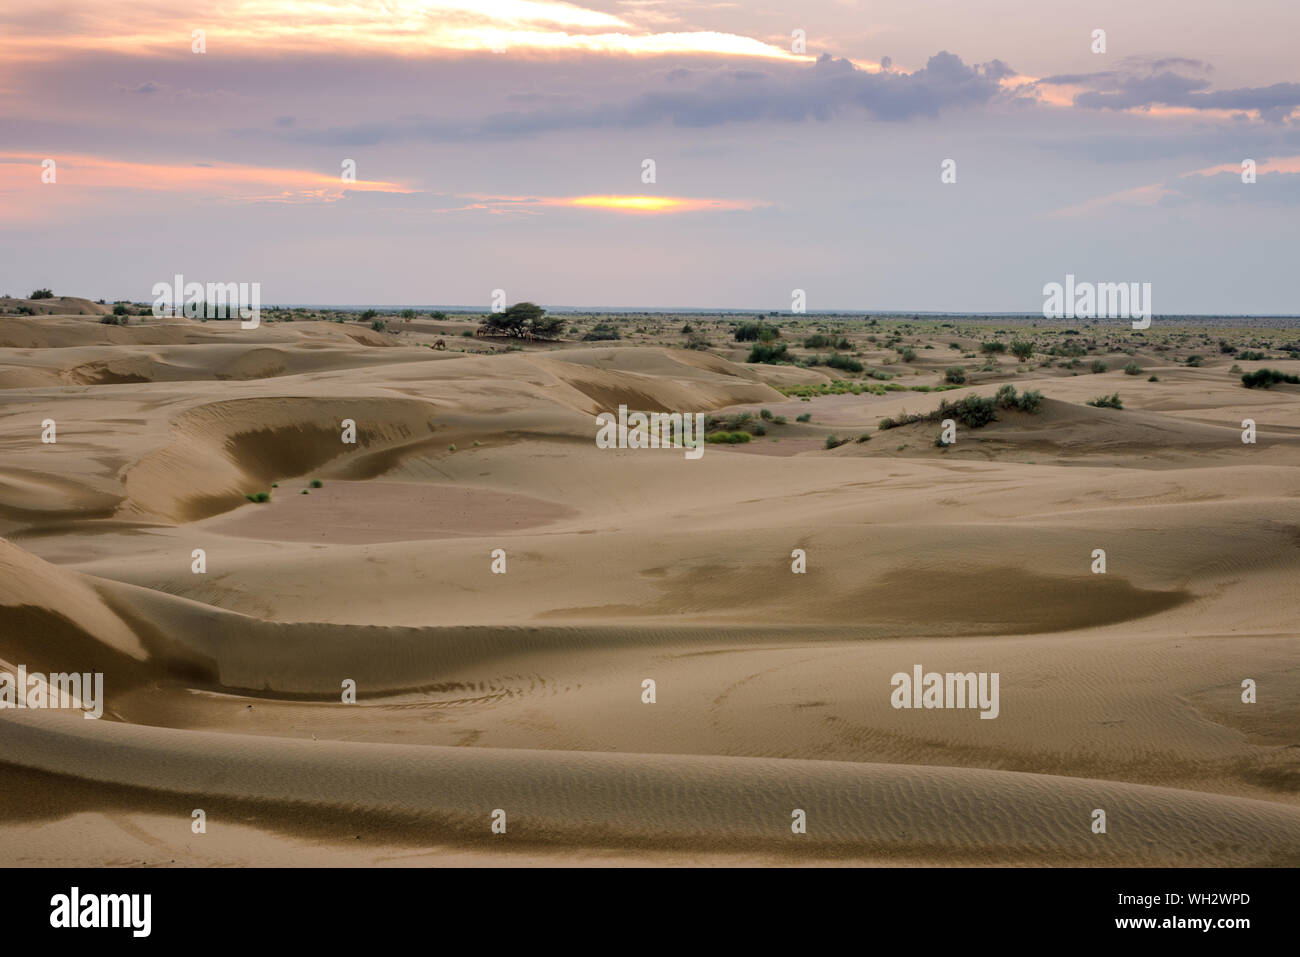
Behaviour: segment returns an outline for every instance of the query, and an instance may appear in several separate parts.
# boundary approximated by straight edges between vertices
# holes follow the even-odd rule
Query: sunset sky
[[[70,295],[147,300],[159,280],[261,282],[263,303],[488,305],[493,289],[546,305],[789,309],[792,289],[806,289],[808,310],[1039,311],[1048,281],[1151,282],[1156,313],[1300,313],[1294,278],[1300,249],[1300,5],[1291,0],[1236,3],[1199,0],[870,0],[723,2],[680,0],[208,0],[6,1],[0,8],[0,293],[23,295],[42,285]],[[1242,183],[1241,162],[1256,160],[1257,182]],[[957,183],[940,182],[944,160],[955,160]],[[1106,53],[1092,53],[1094,29],[1106,31]],[[55,160],[56,182],[41,182],[44,159]],[[645,159],[655,161],[656,182],[642,182]]]

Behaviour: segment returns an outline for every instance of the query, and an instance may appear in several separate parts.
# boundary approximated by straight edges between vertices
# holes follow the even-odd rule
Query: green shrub
[[[1186,361],[1186,365],[1189,367],[1201,367],[1203,363],[1203,357],[1200,355],[1190,355]]]
[[[898,350],[900,358],[905,362],[909,363],[915,360],[916,356],[915,350],[910,345]]]
[[[1001,354],[1006,352],[1007,348],[1006,344],[996,341],[985,342],[980,345],[980,351],[985,354],[991,356],[995,354]]]
[[[803,347],[810,349],[818,349],[831,347],[833,343],[832,338],[826,335],[818,333],[808,337],[803,340]]]
[[[996,405],[1000,408],[1025,412],[1033,414],[1038,412],[1042,398],[1041,392],[1036,390],[1028,390],[1018,396],[1014,385],[1006,384],[1001,387],[995,397]]]
[[[857,443],[863,443],[867,442],[871,440],[871,435],[868,433],[862,433],[856,440]]]
[[[387,324],[386,320],[380,319],[375,319],[370,322],[370,327],[373,331],[382,332],[386,330]]]
[[[787,346],[784,342],[773,346],[760,343],[756,343],[752,348],[747,360],[748,363],[764,363],[771,364],[788,361]]]
[[[764,408],[760,410],[760,416],[763,420],[772,421],[774,417],[772,413],[769,409]]]
[[[861,362],[853,358],[836,353],[829,356],[826,361],[827,366],[844,371],[848,371],[858,373],[862,372],[864,368]]]
[[[323,487],[323,482],[318,479],[314,479],[309,482],[309,486],[312,488],[318,489]]]
[[[1246,373],[1241,376],[1243,385],[1247,388],[1269,388],[1274,384],[1281,383],[1300,384],[1300,376],[1287,374],[1278,370],[1263,368],[1251,373]]]
[[[849,442],[849,439],[839,439],[834,434],[826,436],[825,441],[825,449],[831,450]]]
[[[942,400],[936,413],[931,414],[932,419],[952,418],[970,428],[979,428],[996,419],[996,403],[993,397],[967,396],[957,402],[950,404],[946,400]]]
[[[596,323],[589,332],[582,336],[582,341],[603,341],[618,340],[622,337],[618,328],[612,324],[608,323]]]
[[[955,366],[945,369],[945,382],[956,385],[962,385],[966,380],[965,370],[959,366]]]
[[[32,300],[50,299],[54,298],[53,292],[47,288],[34,290],[28,298]]]
[[[1099,408],[1106,408],[1123,409],[1123,404],[1117,392],[1109,396],[1102,396],[1086,401],[1087,405]]]
[[[1105,373],[1107,370],[1107,365],[1102,359],[1095,359],[1091,364],[1090,371],[1095,374]]]
[[[249,501],[256,503],[267,503],[270,499],[270,494],[264,491],[245,495]]]
[[[706,434],[706,442],[710,443],[733,444],[741,444],[749,442],[752,437],[750,433],[743,431],[719,431]]]
[[[1153,374],[1148,378],[1147,382],[1158,382],[1159,380],[1157,375]]]
[[[762,341],[767,342],[779,337],[780,333],[776,327],[768,325],[760,321],[742,322],[734,331],[735,342],[755,342]]]
[[[1139,375],[1142,370],[1140,366],[1135,362],[1129,362],[1124,369],[1124,373],[1127,375],[1134,376]]]
[[[1011,344],[1011,352],[1018,358],[1020,362],[1024,362],[1034,354],[1035,342],[1028,340],[1014,339]]]
[[[796,422],[810,422],[811,418],[811,413],[805,413],[796,417]]]

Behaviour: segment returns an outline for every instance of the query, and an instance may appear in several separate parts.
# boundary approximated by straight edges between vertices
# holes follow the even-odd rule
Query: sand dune
[[[0,720],[0,738],[10,763],[166,794],[178,809],[198,801],[215,814],[229,802],[251,805],[267,816],[322,813],[374,815],[437,839],[485,840],[493,810],[504,809],[510,839],[541,845],[707,845],[715,849],[780,848],[790,852],[873,858],[925,850],[938,859],[956,862],[1019,860],[1090,863],[1295,865],[1300,833],[1300,810],[1263,802],[1141,786],[998,771],[908,767],[827,761],[441,748],[310,742],[81,722],[22,719]],[[1104,836],[1090,832],[1090,814],[1095,807],[1110,808],[1114,831]],[[793,835],[788,824],[795,808],[807,812],[808,833]],[[220,779],[211,777],[214,763],[225,770]]]
[[[1159,379],[1006,363],[959,390],[787,398],[780,389],[834,380],[827,368],[746,364],[743,343],[698,352],[645,342],[536,344],[505,354],[474,340],[427,348],[464,324],[417,320],[385,334],[355,323],[142,321],[109,326],[63,302],[61,314],[0,318],[0,667],[104,672],[105,718],[0,709],[0,777],[31,800],[0,802],[0,861],[44,862],[29,839],[34,821],[63,843],[90,838],[91,859],[110,864],[126,852],[121,833],[146,834],[165,862],[385,861],[439,847],[458,860],[1294,865],[1300,857],[1300,807],[1294,744],[1300,698],[1293,584],[1300,561],[1300,419],[1295,390],[1244,390],[1229,358],[1190,368],[1149,347],[1134,356]],[[751,412],[766,433],[690,462],[679,450],[597,449],[593,415],[622,405],[645,411]],[[914,667],[1001,674],[1001,714],[893,708],[890,678]],[[879,430],[879,420],[994,391],[1005,381],[1045,393],[1039,414],[1011,412],[939,449],[935,421]],[[895,385],[935,388],[952,356],[924,353],[903,373],[859,341]],[[201,849],[164,836],[209,807],[217,841]],[[492,809],[508,810],[508,835],[488,831]],[[808,811],[808,834],[791,834],[792,809]],[[1083,404],[1118,390],[1122,411]],[[1107,810],[1108,833],[1090,831],[1093,809]],[[1258,443],[1242,444],[1243,418],[1256,420]],[[1242,680],[1258,683],[1258,703],[1242,703]],[[642,703],[644,679],[657,681],[657,703]],[[344,681],[356,682],[357,704],[341,702]],[[41,442],[46,419],[57,422],[57,442]]]

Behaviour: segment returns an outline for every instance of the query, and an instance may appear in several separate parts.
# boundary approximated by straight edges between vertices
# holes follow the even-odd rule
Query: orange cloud
[[[1300,173],[1300,156],[1274,158],[1257,162],[1256,167],[1257,174],[1272,173]],[[1208,176],[1228,172],[1240,175],[1242,171],[1241,162],[1237,161],[1191,171],[1180,175],[1185,176]]]
[[[47,0],[6,0],[10,22],[0,34],[0,56],[7,60],[45,59],[83,48],[190,56],[194,30],[203,30],[207,53],[267,51],[281,56],[286,50],[331,50],[419,55],[447,51],[576,51],[638,55],[698,53],[804,61],[812,58],[750,37],[715,31],[657,32],[623,17],[556,0],[226,0],[202,0],[179,11],[153,0],[120,0],[108,6],[100,0],[73,0],[60,6],[58,28],[23,31],[26,23],[49,23]]]
[[[562,207],[596,209],[622,213],[643,214],[656,214],[706,211],[749,210],[769,205],[762,201],[675,197],[652,195],[586,195],[573,197],[514,197],[474,196],[481,202],[474,207],[497,210],[508,209],[523,211],[538,207]]]
[[[415,192],[405,186],[391,182],[359,180],[345,183],[339,175],[307,170],[227,164],[171,164],[141,163],[80,155],[48,155],[23,152],[0,152],[0,188],[7,190],[59,187],[111,188],[156,191],[208,192],[221,198],[251,201],[272,199],[291,200],[295,198],[337,200],[349,191]],[[55,184],[42,182],[43,161],[48,158],[55,161]]]

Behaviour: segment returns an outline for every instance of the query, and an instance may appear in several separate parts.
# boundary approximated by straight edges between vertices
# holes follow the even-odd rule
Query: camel
[[[435,342],[433,347],[437,350],[445,350],[447,347],[445,339],[439,337]]]

